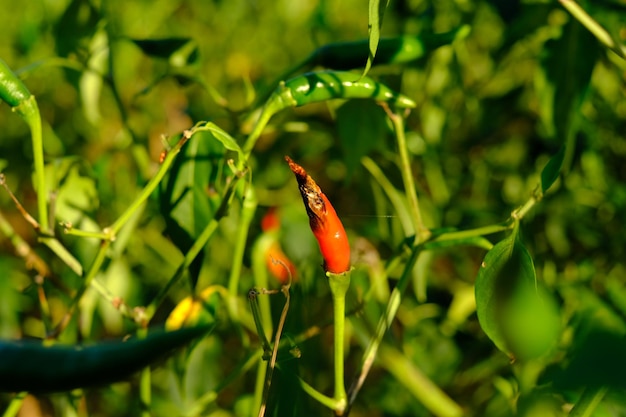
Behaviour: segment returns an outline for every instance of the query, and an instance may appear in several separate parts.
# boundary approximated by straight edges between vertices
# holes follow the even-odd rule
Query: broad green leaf
[[[80,227],[81,223],[88,219],[89,213],[95,211],[99,205],[98,195],[95,180],[85,173],[86,167],[77,157],[69,157],[56,160],[45,167],[46,188],[48,193],[56,193],[55,210],[55,217],[60,221],[65,222],[69,222],[76,226]]]
[[[502,281],[501,277],[503,268],[510,262],[513,251],[515,240],[515,236],[511,236],[497,243],[486,255],[478,272],[475,284],[476,309],[479,322],[483,330],[499,349],[505,353],[510,354],[509,350],[506,346],[506,342],[498,321],[498,281]]]
[[[224,161],[225,149],[213,136],[210,132],[200,131],[185,146],[179,156],[175,161],[165,181],[161,183],[160,196],[160,209],[166,220],[168,234],[176,246],[184,252],[190,249],[193,243],[214,215],[219,203],[219,191]],[[203,259],[200,255],[191,267],[191,276],[193,281],[197,276]]]
[[[387,131],[386,118],[381,108],[375,102],[367,100],[350,100],[338,108],[336,113],[337,117],[337,125],[339,141],[344,153],[344,160],[346,164],[348,181],[354,175],[361,162],[361,158],[376,149],[383,150]]]
[[[369,0],[369,22],[368,26],[369,30],[369,52],[366,66],[361,76],[366,76],[370,69],[375,58],[380,36],[380,31],[383,21],[384,13],[389,3],[389,0]]]
[[[556,154],[552,156],[544,168],[541,173],[541,184],[542,192],[545,193],[551,186],[556,180],[559,176],[563,162],[565,154],[565,146],[562,146]]]
[[[213,212],[217,203],[216,185],[214,181],[218,179],[218,170],[223,161],[224,151],[208,132],[199,132],[185,146],[173,166],[167,178],[166,185],[161,194],[161,208],[169,220],[175,221],[191,240],[195,239],[213,217]],[[214,204],[210,204],[210,200],[214,200]],[[175,244],[181,243],[174,239]]]
[[[481,327],[498,348],[514,359],[529,359],[541,356],[549,352],[556,344],[560,331],[560,317],[557,305],[549,292],[537,283],[533,261],[528,251],[518,238],[516,229],[509,237],[498,243],[486,255],[477,276],[475,290],[477,314]]]

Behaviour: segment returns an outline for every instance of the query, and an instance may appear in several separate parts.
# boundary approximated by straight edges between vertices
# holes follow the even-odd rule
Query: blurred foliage
[[[601,400],[592,416],[625,415],[626,268],[624,260],[626,207],[626,61],[610,51],[556,1],[506,0],[392,0],[384,16],[382,36],[452,31],[465,23],[473,29],[466,39],[441,48],[410,64],[374,66],[368,74],[419,103],[407,118],[407,143],[425,225],[434,230],[467,230],[500,224],[541,190],[541,197],[519,224],[519,238],[541,285],[538,294],[527,287],[514,303],[519,313],[526,304],[537,309],[526,316],[520,334],[508,327],[502,337],[509,343],[533,332],[531,323],[544,313],[561,319],[541,335],[563,328],[546,353],[510,362],[480,327],[472,290],[489,242],[459,241],[456,247],[433,248],[420,255],[413,279],[384,342],[384,347],[352,409],[352,416],[426,416],[435,414],[415,381],[425,378],[441,389],[468,416],[564,416],[595,395]],[[102,245],[97,238],[65,234],[66,225],[99,234],[119,218],[158,170],[160,160],[195,122],[211,121],[242,142],[255,112],[281,75],[326,43],[367,38],[368,5],[357,1],[154,1],[41,0],[24,3],[3,1],[1,56],[36,96],[43,120],[46,183],[56,236],[86,270]],[[281,112],[273,118],[251,155],[247,174],[259,204],[251,224],[236,282],[231,275],[244,210],[239,194],[183,280],[174,283],[151,322],[161,324],[180,301],[213,285],[237,291],[237,298],[215,314],[220,319],[215,333],[152,371],[152,415],[254,415],[256,368],[251,357],[261,350],[246,301],[248,289],[259,284],[252,268],[252,246],[262,235],[260,220],[269,206],[279,206],[282,223],[279,241],[298,269],[283,338],[298,346],[299,359],[281,349],[270,392],[268,416],[317,415],[328,411],[299,388],[296,374],[323,393],[332,393],[332,305],[318,250],[284,156],[289,155],[312,173],[339,213],[353,242],[355,270],[348,305],[346,377],[348,386],[402,270],[407,229],[402,210],[370,167],[377,166],[395,193],[404,197],[394,134],[382,108],[369,102],[337,100]],[[185,144],[161,185],[121,230],[94,280],[130,308],[148,305],[175,274],[187,252],[215,214],[233,176],[228,160],[237,155],[204,131]],[[7,339],[45,336],[63,317],[84,280],[37,238],[4,189],[0,192],[0,335]],[[74,395],[59,394],[30,398],[42,415],[139,415],[142,409],[138,378]],[[28,126],[3,103],[0,107],[0,167],[11,190],[30,214],[37,212]],[[97,290],[90,288],[60,339],[69,342],[100,340],[134,331],[137,326]],[[626,2],[620,0],[580,1],[580,5],[617,41],[626,43]],[[285,297],[264,296],[276,324]],[[512,236],[503,232],[487,236],[495,244]],[[3,409],[14,395],[0,394]]]

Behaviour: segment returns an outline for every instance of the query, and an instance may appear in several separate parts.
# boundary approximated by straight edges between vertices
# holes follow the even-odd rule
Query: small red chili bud
[[[308,216],[311,229],[318,242],[324,261],[324,267],[326,271],[336,274],[344,273],[350,269],[350,247],[345,230],[333,207],[321,189],[303,168],[286,156],[285,158],[296,177],[300,191]]]

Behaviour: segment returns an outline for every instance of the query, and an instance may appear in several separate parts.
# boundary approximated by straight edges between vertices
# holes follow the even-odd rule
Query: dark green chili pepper
[[[2,59],[0,59],[0,98],[12,107],[16,107],[30,98],[31,94],[23,83],[14,73]]]
[[[413,108],[417,106],[413,100],[366,76],[360,76],[352,72],[332,71],[318,71],[304,74],[281,83],[267,101],[256,124],[243,149],[244,153],[249,154],[263,129],[273,115],[286,108],[303,106],[309,104],[334,99],[371,99],[382,102],[386,102],[396,107],[403,108]]]
[[[449,32],[426,34],[415,36],[405,36],[381,39],[372,65],[397,64],[411,62],[419,59],[431,51],[448,44],[457,39],[462,39],[469,34],[470,28],[467,24]],[[357,40],[359,41],[333,43],[320,47],[307,58],[302,66],[322,66],[330,69],[343,70],[353,69],[365,66],[369,52],[369,39]]]
[[[0,341],[0,392],[60,392],[84,387],[104,385],[123,380],[168,353],[207,333],[213,326],[199,326],[186,328],[171,332],[153,331],[144,339],[134,338],[127,341],[105,342],[90,346],[64,346],[56,345],[48,347],[33,341]]]

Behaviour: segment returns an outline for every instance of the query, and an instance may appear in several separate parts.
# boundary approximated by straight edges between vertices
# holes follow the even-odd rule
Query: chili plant
[[[622,261],[625,191],[623,170],[625,113],[624,8],[619,2],[432,2],[294,2],[288,6],[264,1],[245,8],[236,2],[157,2],[149,6],[73,0],[60,5],[27,4],[0,15],[6,41],[0,49],[0,122],[0,237],[0,403],[7,417],[35,405],[57,415],[242,415],[582,416],[624,414],[623,389],[626,280]]]

